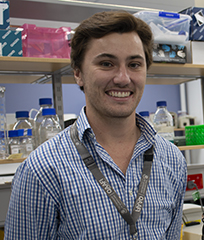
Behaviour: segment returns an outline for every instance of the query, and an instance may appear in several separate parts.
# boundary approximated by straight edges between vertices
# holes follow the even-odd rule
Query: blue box
[[[181,13],[189,15],[192,19],[190,23],[189,32],[189,40],[196,41],[204,41],[204,8],[195,7],[191,7],[181,11]]]
[[[8,29],[10,25],[10,16],[9,5],[9,1],[5,1],[5,2],[0,1],[0,29]]]
[[[0,56],[22,56],[22,44],[21,31],[11,30],[0,30]]]

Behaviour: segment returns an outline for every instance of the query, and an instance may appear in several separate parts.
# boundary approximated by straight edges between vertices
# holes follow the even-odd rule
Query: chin
[[[126,118],[130,117],[134,112],[135,115],[135,110],[133,111],[123,111],[119,110],[121,111],[111,111],[109,115],[110,117],[117,118]]]

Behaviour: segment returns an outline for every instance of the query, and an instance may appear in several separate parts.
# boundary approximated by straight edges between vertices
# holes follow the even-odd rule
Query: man
[[[67,128],[55,137],[43,144],[33,152],[18,169],[14,179],[12,193],[5,228],[5,239],[90,239],[123,239],[157,240],[172,239],[179,239],[181,226],[182,208],[186,185],[186,162],[180,151],[173,144],[157,135],[152,127],[140,116],[134,113],[141,99],[145,85],[147,70],[152,62],[152,34],[147,24],[126,12],[105,12],[97,14],[82,22],[76,30],[72,42],[71,64],[74,70],[74,76],[77,83],[84,92],[86,100],[86,106],[82,110],[75,124]],[[153,162],[152,160],[151,149],[153,149]]]

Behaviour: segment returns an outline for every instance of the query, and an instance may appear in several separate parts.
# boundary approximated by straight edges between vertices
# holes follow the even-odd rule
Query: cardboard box
[[[0,56],[22,56],[22,46],[21,31],[9,30],[0,30]]]
[[[196,41],[204,41],[204,8],[195,7],[191,7],[181,11],[181,13],[189,15],[192,19],[190,23],[189,34],[189,40]]]
[[[5,1],[5,2],[0,1],[0,29],[8,29],[10,25],[10,21],[9,6],[9,1]]]
[[[154,43],[153,52],[153,62],[157,62],[172,63],[186,63],[186,46],[184,45],[180,45],[162,44]]]

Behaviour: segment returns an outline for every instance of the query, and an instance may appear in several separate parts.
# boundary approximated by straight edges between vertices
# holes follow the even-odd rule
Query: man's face
[[[75,78],[79,86],[83,86],[86,100],[86,112],[88,117],[93,116],[113,118],[127,117],[135,113],[135,110],[141,99],[146,81],[146,62],[145,55],[142,43],[138,35],[134,31],[129,33],[112,33],[99,39],[92,39],[89,44],[88,48],[86,51],[84,60],[82,64],[82,69],[74,71]]]

